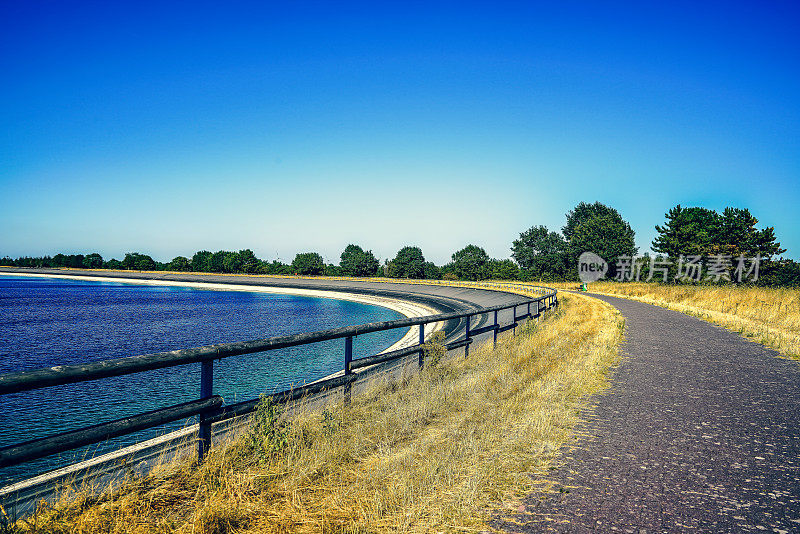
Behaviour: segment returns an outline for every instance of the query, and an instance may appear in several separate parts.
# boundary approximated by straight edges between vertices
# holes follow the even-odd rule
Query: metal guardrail
[[[542,312],[558,305],[557,290],[519,284],[502,284],[508,288],[528,292],[540,292],[540,296],[515,304],[494,306],[472,310],[365,324],[321,331],[242,342],[211,345],[194,348],[0,375],[0,396],[13,393],[142,372],[200,362],[200,399],[99,424],[7,446],[0,448],[0,468],[19,464],[193,416],[199,416],[198,458],[202,459],[211,445],[211,424],[253,412],[263,399],[259,398],[228,405],[213,392],[213,362],[224,358],[337,339],[344,339],[344,374],[300,387],[282,391],[268,396],[275,403],[283,403],[343,386],[348,399],[351,385],[357,378],[354,370],[398,359],[417,353],[419,367],[424,365],[425,325],[464,318],[466,326],[463,339],[446,344],[448,350],[464,347],[466,357],[475,336],[492,331],[495,344],[498,333],[515,327],[522,319],[539,317]],[[390,352],[353,359],[353,338],[361,334],[419,326],[418,344]],[[493,313],[493,324],[470,330],[470,318]],[[498,312],[513,308],[513,321],[501,327],[498,322]],[[526,309],[522,315],[516,315],[520,307]],[[519,289],[510,286],[520,285]]]

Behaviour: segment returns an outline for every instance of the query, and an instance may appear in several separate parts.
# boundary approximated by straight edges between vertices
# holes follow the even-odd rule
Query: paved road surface
[[[573,450],[563,452],[562,463],[551,475],[556,491],[545,498],[532,494],[525,502],[527,511],[515,515],[512,522],[498,517],[492,526],[510,532],[800,532],[800,362],[777,358],[777,353],[709,323],[663,308],[619,298],[599,297],[617,307],[626,318],[626,340],[621,366],[614,372],[611,390],[597,396],[594,413],[580,430],[588,433]]]

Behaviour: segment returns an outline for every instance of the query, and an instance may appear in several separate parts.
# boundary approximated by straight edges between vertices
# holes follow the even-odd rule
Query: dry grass
[[[729,285],[711,286],[665,285],[652,283],[634,282],[619,283],[605,281],[589,284],[590,292],[621,296],[673,309],[725,327],[794,359],[800,359],[800,290],[791,288],[773,288]]]
[[[279,422],[267,406],[258,413],[254,430],[229,446],[212,451],[206,462],[198,467],[186,462],[168,465],[97,498],[87,494],[46,508],[13,527],[21,532],[52,533],[108,532],[112,533],[343,532],[420,532],[474,530],[480,528],[489,515],[533,489],[533,476],[542,475],[580,417],[578,409],[590,394],[605,387],[607,370],[616,362],[622,333],[621,317],[609,306],[594,299],[564,295],[561,309],[542,323],[531,322],[493,349],[487,345],[472,351],[469,359],[454,357],[404,379],[400,384],[374,383],[366,393],[354,396],[351,405],[332,404],[321,414],[307,410],[285,422]]]

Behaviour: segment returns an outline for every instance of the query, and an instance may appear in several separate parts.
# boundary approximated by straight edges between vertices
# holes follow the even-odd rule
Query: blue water
[[[401,318],[401,314],[378,306],[328,299],[256,293],[43,278],[0,276],[0,374],[213,344],[256,339]],[[199,396],[199,363],[132,375],[0,396],[0,447],[195,399]],[[312,381],[343,369],[343,339],[316,344],[225,359],[214,364],[214,391],[230,403],[285,389],[288,385]],[[98,454],[187,425],[185,420],[71,453],[0,470],[0,487],[84,457]],[[397,330],[360,336],[354,342],[354,357],[367,356],[381,351],[399,339],[405,331]]]

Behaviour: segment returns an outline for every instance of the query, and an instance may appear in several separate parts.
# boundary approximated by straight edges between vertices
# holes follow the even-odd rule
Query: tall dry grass
[[[24,533],[114,533],[343,532],[420,532],[474,530],[480,528],[489,515],[534,488],[534,478],[543,474],[579,419],[579,410],[587,395],[605,387],[607,371],[616,362],[623,323],[613,308],[592,298],[564,295],[558,312],[539,324],[532,322],[519,329],[516,337],[505,337],[495,350],[487,345],[472,351],[468,359],[453,356],[395,383],[375,382],[348,405],[333,403],[320,413],[301,407],[298,415],[282,420],[271,406],[262,405],[249,432],[228,446],[215,449],[199,467],[185,461],[162,466],[147,476],[130,480],[117,490],[96,496],[87,494],[40,509],[39,513],[10,527]]]
[[[793,288],[775,288],[727,285],[710,286],[668,285],[654,283],[634,282],[617,283],[608,281],[590,283],[589,290],[596,293],[621,296],[665,307],[695,316],[727,328],[776,350],[788,357],[800,360],[800,290]]]

